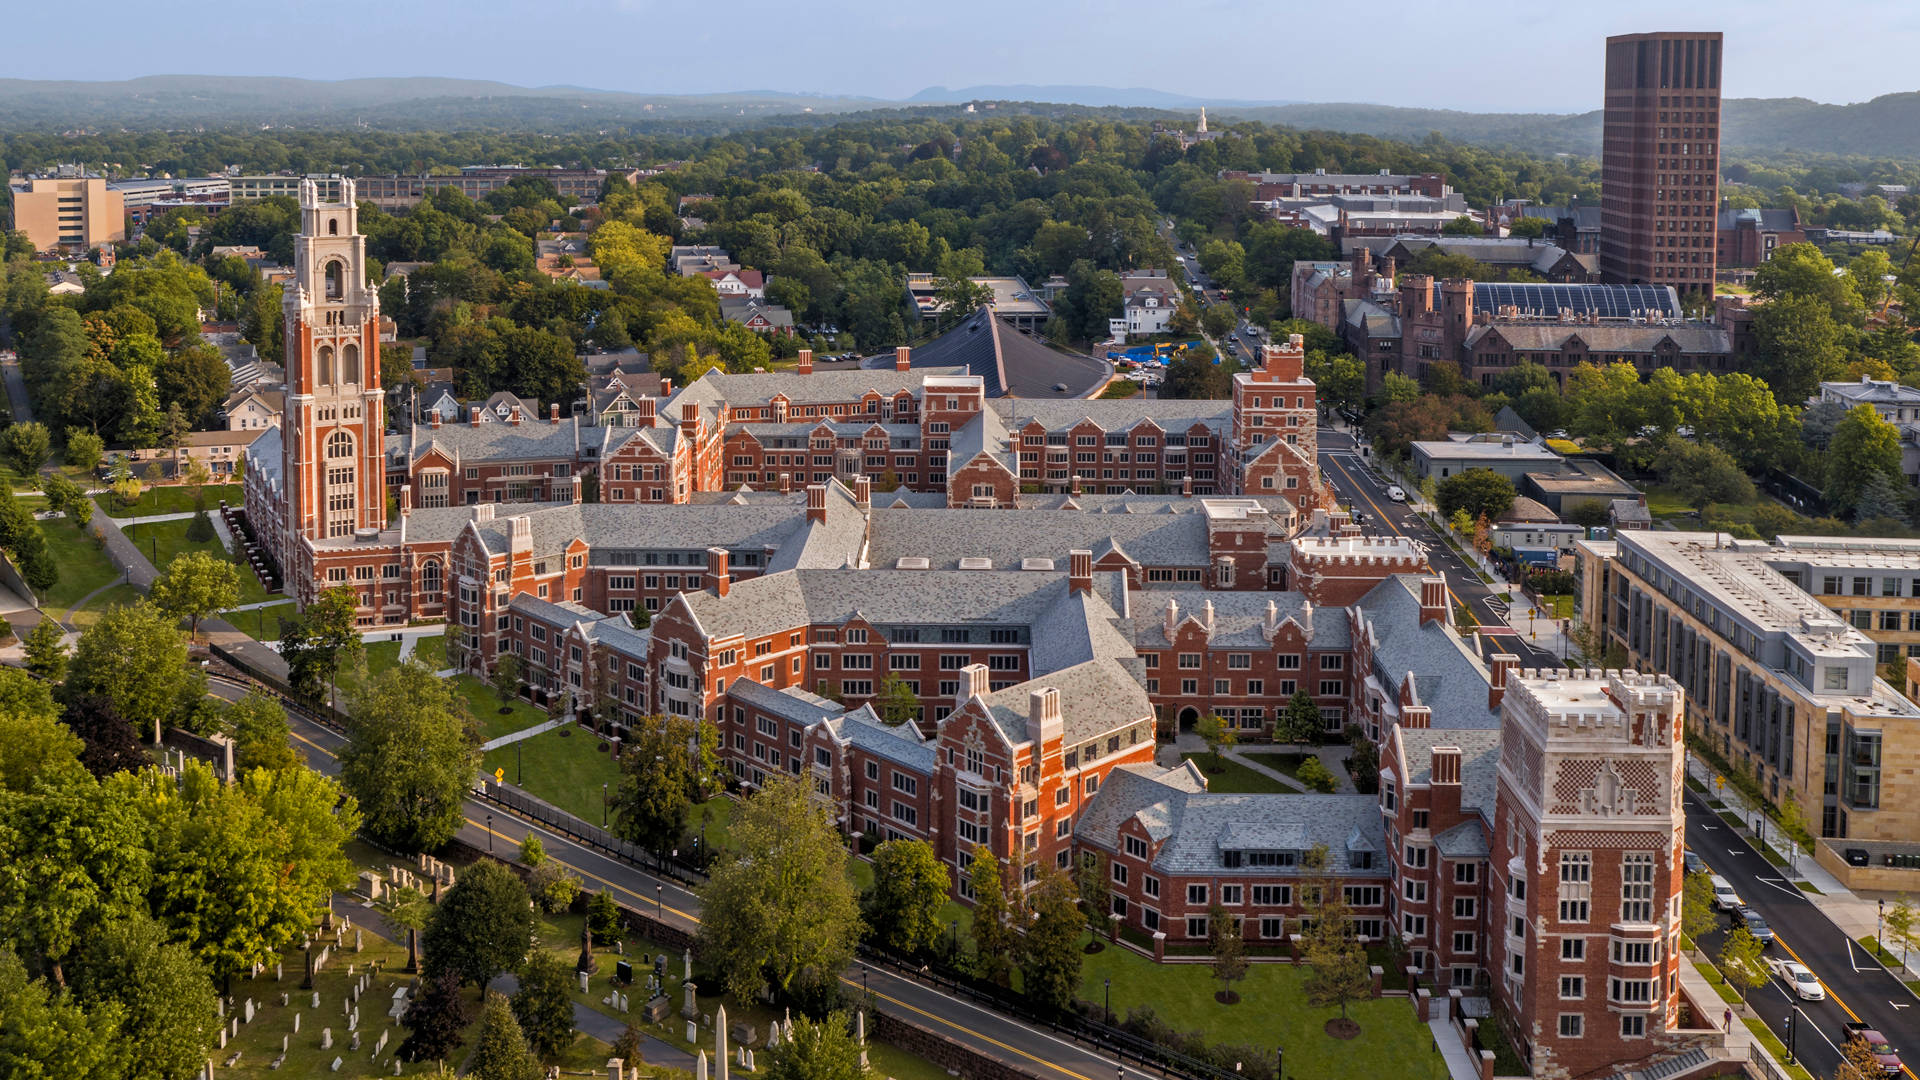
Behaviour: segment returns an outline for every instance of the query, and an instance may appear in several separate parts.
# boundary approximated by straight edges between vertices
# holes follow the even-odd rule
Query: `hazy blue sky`
[[[708,5],[642,0],[339,0],[208,6],[186,14],[120,0],[94,0],[81,6],[19,3],[7,16],[5,77],[110,78],[162,73],[284,75],[329,79],[367,76],[432,75],[496,79],[523,85],[566,83],[615,90],[695,93],[758,88],[903,98],[927,86],[1007,83],[1142,86],[1205,98],[1347,101],[1513,111],[1577,111],[1599,106],[1601,39],[1609,33],[1722,29],[1727,35],[1724,88],[1728,96],[1797,96],[1844,103],[1920,87],[1911,59],[1920,55],[1920,0],[1590,0],[1569,4],[1508,0],[1372,0],[1363,3],[1287,0],[933,0],[744,0]],[[76,18],[85,24],[86,49],[73,48]]]

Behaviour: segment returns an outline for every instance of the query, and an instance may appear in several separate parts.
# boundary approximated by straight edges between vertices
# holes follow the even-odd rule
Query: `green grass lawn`
[[[58,579],[41,599],[46,608],[60,615],[88,594],[119,579],[121,575],[98,542],[66,517],[41,520],[40,525],[57,566]]]
[[[364,647],[367,667],[369,675],[376,675],[398,665],[401,643],[387,641],[368,644]]]
[[[515,698],[506,706],[507,712],[501,712],[502,704],[490,685],[470,675],[460,674],[449,680],[466,699],[480,727],[483,740],[489,740],[546,722],[549,718],[545,712],[534,707],[523,699]]]
[[[1325,1035],[1325,1022],[1340,1015],[1339,1009],[1313,1009],[1304,1004],[1305,967],[1282,963],[1256,963],[1234,989],[1242,999],[1237,1005],[1218,1005],[1213,996],[1220,986],[1207,964],[1158,964],[1126,948],[1110,947],[1082,958],[1081,998],[1099,1004],[1105,1000],[1104,978],[1112,977],[1112,1010],[1123,1018],[1129,1010],[1148,1005],[1176,1030],[1199,1032],[1210,1043],[1244,1043],[1270,1050],[1275,1044],[1286,1048],[1289,1075],[1301,1080],[1356,1077],[1443,1077],[1446,1066],[1432,1048],[1431,1034],[1404,998],[1386,998],[1350,1003],[1347,1014],[1361,1025],[1361,1036],[1347,1042]]]
[[[1546,617],[1564,619],[1573,617],[1574,599],[1571,595],[1551,595],[1540,598],[1541,616]]]
[[[128,584],[117,584],[95,596],[85,606],[73,610],[69,620],[75,629],[83,631],[91,628],[109,608],[131,605],[146,594],[141,590]]]
[[[620,771],[609,750],[600,749],[605,743],[583,727],[568,726],[490,751],[484,756],[483,769],[489,774],[504,768],[505,780],[591,823],[599,824],[602,818],[602,785],[618,786]]]
[[[417,639],[411,657],[434,672],[447,668],[444,637],[430,636]]]
[[[1246,749],[1242,752],[1248,756],[1258,759],[1259,763],[1298,780],[1298,770],[1308,755],[1294,752]]]
[[[110,493],[102,493],[96,500],[102,511],[113,517],[120,518],[191,512],[195,502],[193,488],[183,485],[146,488],[139,500],[130,506],[122,506],[117,498]],[[243,502],[244,496],[241,485],[233,484],[223,485],[209,484],[202,488],[209,514],[216,513],[222,500],[237,505]]]
[[[230,555],[217,538],[203,543],[190,542],[186,536],[191,520],[174,521],[129,525],[122,530],[162,572],[179,555],[192,551],[208,552],[223,560],[230,560]],[[268,592],[250,568],[239,565],[239,606],[280,598],[282,594]]]
[[[1295,790],[1230,758],[1221,758],[1217,763],[1211,753],[1182,754],[1185,759],[1192,760],[1207,778],[1209,790],[1221,793],[1289,793]]]
[[[281,619],[295,615],[295,605],[285,604],[261,609],[222,612],[218,617],[230,623],[238,630],[259,641],[275,641],[281,637]]]

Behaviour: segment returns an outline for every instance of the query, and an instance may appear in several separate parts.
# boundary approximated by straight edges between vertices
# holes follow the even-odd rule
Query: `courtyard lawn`
[[[1242,751],[1248,757],[1257,759],[1258,763],[1298,780],[1298,770],[1308,755],[1295,752],[1247,749]]]
[[[490,775],[497,769],[504,770],[506,781],[595,825],[602,821],[602,784],[609,791],[619,783],[620,773],[609,746],[587,729],[569,725],[485,753],[482,770]]]
[[[1295,793],[1295,790],[1230,758],[1223,757],[1217,762],[1210,752],[1182,754],[1185,759],[1193,761],[1206,777],[1210,791],[1222,793]]]
[[[503,714],[500,699],[490,685],[470,675],[460,674],[449,680],[467,700],[481,731],[482,740],[487,741],[546,722],[549,718],[546,713],[518,697],[511,700]]]
[[[422,637],[416,641],[411,657],[431,671],[443,670],[447,667],[444,637],[436,636]]]
[[[231,556],[217,538],[203,543],[190,542],[185,536],[191,520],[173,521],[128,525],[122,530],[162,573],[175,557],[191,551],[208,552],[223,560],[230,560]],[[281,594],[269,593],[249,567],[238,566],[240,587],[239,606],[280,598]]]
[[[137,517],[192,512],[195,502],[193,488],[184,485],[148,487],[132,506],[122,506],[117,498],[109,492],[100,494],[96,500],[102,511],[115,518]],[[222,501],[237,505],[243,502],[244,496],[241,486],[234,484],[224,485],[208,484],[202,488],[209,514],[216,514]]]
[[[376,675],[398,665],[401,642],[382,641],[364,645],[366,662],[369,675]]]
[[[1256,962],[1234,988],[1242,1000],[1233,1006],[1217,1004],[1213,995],[1220,987],[1208,964],[1158,964],[1126,948],[1111,947],[1083,957],[1081,998],[1097,1004],[1104,1002],[1104,978],[1112,977],[1112,1009],[1123,1018],[1133,1008],[1148,1006],[1176,1030],[1198,1032],[1211,1044],[1248,1044],[1270,1053],[1275,1045],[1286,1048],[1288,1075],[1296,1080],[1339,1080],[1382,1077],[1421,1078],[1446,1075],[1445,1063],[1433,1049],[1431,1032],[1419,1022],[1405,997],[1352,1002],[1346,1012],[1362,1027],[1359,1038],[1342,1041],[1326,1035],[1323,1025],[1341,1014],[1337,1008],[1315,1009],[1304,1005],[1304,985],[1310,971],[1304,965]]]
[[[94,591],[121,579],[122,575],[107,556],[101,543],[64,517],[41,519],[40,524],[57,568],[58,580],[40,599],[48,610],[58,616]]]

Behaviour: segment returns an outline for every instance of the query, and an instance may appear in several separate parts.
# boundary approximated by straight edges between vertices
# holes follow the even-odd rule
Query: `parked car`
[[[1889,1076],[1899,1076],[1905,1069],[1896,1051],[1879,1031],[1857,1022],[1849,1022],[1842,1025],[1847,1044],[1863,1044],[1876,1060],[1885,1074]]]
[[[1685,873],[1689,874],[1702,873],[1710,873],[1708,866],[1700,857],[1689,849],[1683,849],[1683,854]]]
[[[1775,939],[1775,934],[1762,915],[1750,908],[1742,907],[1737,911],[1737,918],[1744,924],[1751,935],[1761,942],[1763,946],[1772,944]]]
[[[1823,984],[1819,980],[1807,967],[1800,963],[1788,960],[1769,960],[1769,967],[1773,974],[1779,978],[1802,1000],[1824,1000],[1826,996]]]
[[[1733,912],[1745,907],[1744,901],[1740,898],[1733,886],[1719,875],[1712,875],[1711,880],[1714,904],[1717,909],[1726,912]]]
[[[1392,501],[1400,503],[1404,503],[1407,498],[1406,492],[1398,485],[1389,485],[1386,490],[1387,497]]]

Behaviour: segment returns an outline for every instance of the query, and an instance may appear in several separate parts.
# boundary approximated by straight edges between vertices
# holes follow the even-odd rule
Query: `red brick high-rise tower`
[[[294,277],[284,299],[287,394],[282,441],[288,508],[283,570],[303,603],[312,599],[318,586],[313,572],[315,544],[370,535],[385,527],[387,506],[384,463],[384,396],[379,376],[379,317],[377,292],[367,283],[365,238],[359,234],[353,181],[342,179],[340,202],[324,202],[312,180],[301,184],[301,229],[295,240]]]
[[[1603,276],[1614,283],[1670,285],[1679,291],[1711,294],[1714,281],[1720,135],[1722,33],[1672,33],[1620,35],[1607,40],[1603,119],[1601,266]]]

